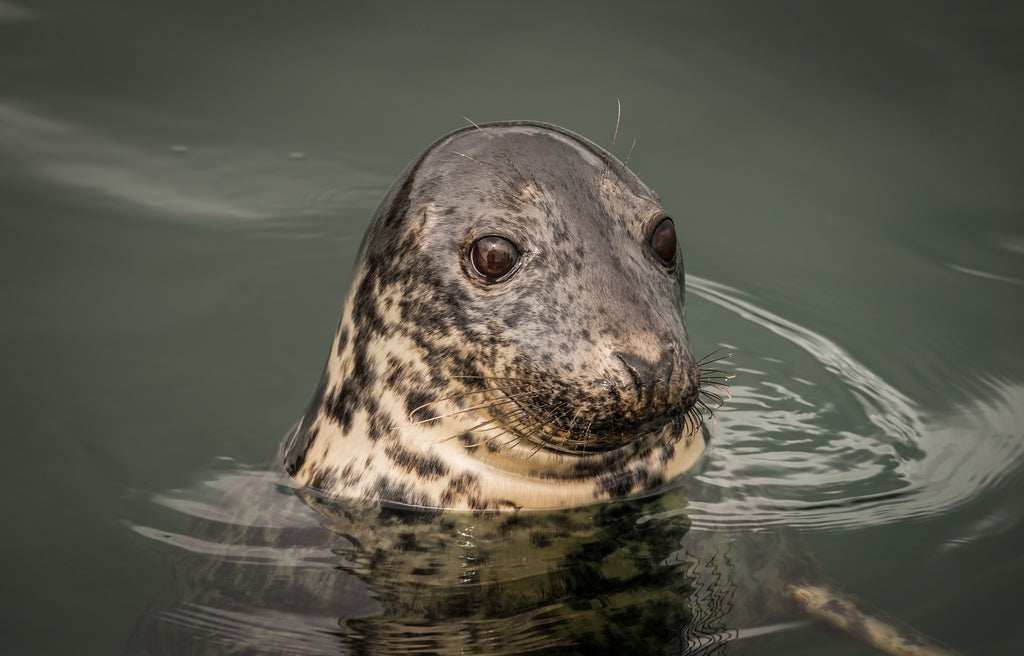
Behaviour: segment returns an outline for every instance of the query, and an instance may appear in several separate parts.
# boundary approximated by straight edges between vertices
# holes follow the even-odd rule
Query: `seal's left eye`
[[[676,257],[677,247],[677,240],[673,222],[671,218],[665,216],[655,227],[651,234],[649,242],[652,253],[665,265],[671,265],[674,261]]]
[[[486,236],[478,239],[471,245],[469,255],[470,262],[475,273],[488,282],[496,282],[511,271],[518,261],[520,253],[517,247],[509,240],[500,236]]]

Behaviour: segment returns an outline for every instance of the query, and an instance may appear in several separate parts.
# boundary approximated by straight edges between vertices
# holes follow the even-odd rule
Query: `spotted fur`
[[[689,468],[703,451],[707,437],[696,419],[700,376],[689,346],[684,321],[684,283],[681,256],[669,267],[651,253],[648,243],[653,227],[666,216],[658,197],[611,154],[562,128],[522,121],[469,127],[440,138],[412,163],[382,201],[364,239],[328,361],[311,403],[284,448],[286,470],[301,483],[332,495],[432,507],[474,509],[567,507],[657,487]],[[491,284],[474,275],[466,252],[474,239],[492,234],[508,237],[522,252],[516,268],[507,279]]]

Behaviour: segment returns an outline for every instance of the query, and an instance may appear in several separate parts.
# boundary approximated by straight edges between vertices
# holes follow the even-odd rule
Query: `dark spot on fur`
[[[522,318],[522,313],[518,312],[508,312],[502,317],[502,321],[509,331],[514,330],[515,326],[519,325],[519,319]]]
[[[407,472],[414,472],[424,480],[433,480],[445,476],[448,472],[448,468],[442,460],[436,456],[431,455],[415,454],[403,448],[399,445],[392,443],[385,448],[385,453],[398,467]]]
[[[410,366],[398,361],[394,356],[389,355],[387,360],[388,368],[388,374],[386,380],[386,384],[389,388],[394,389],[400,388],[400,383],[408,378]]]
[[[371,414],[369,423],[368,436],[372,441],[376,442],[386,435],[390,433],[394,430],[394,425],[390,419],[382,413]]]
[[[337,346],[336,353],[339,357],[341,356],[346,346],[347,346],[349,334],[348,333],[348,327],[342,329],[340,334],[339,334]]]
[[[431,397],[419,390],[414,390],[407,395],[406,402],[406,410],[407,414],[411,420],[419,422],[431,421],[437,417],[436,413],[434,410]]]
[[[360,336],[353,344],[352,355],[352,372],[349,380],[356,381],[364,388],[368,388],[376,381],[376,374],[370,365],[366,351],[367,341]]]
[[[374,487],[374,493],[378,500],[385,501],[389,501],[409,503],[414,503],[410,500],[410,496],[407,486],[402,481],[395,481],[386,476],[382,475],[377,478]]]
[[[371,416],[379,416],[379,403],[376,397],[371,395],[362,395],[362,407]]]
[[[626,495],[636,489],[648,489],[663,484],[664,478],[660,471],[653,473],[644,467],[632,467],[599,476],[596,482],[596,489],[600,492],[608,495],[613,498]]]
[[[445,491],[441,496],[441,505],[445,507],[450,507],[456,504],[460,500],[468,499],[475,496],[479,486],[477,476],[466,471],[451,477]],[[467,502],[467,505],[473,508],[472,502]],[[479,498],[474,501],[479,505]]]
[[[357,471],[353,463],[348,463],[342,470],[339,476],[339,482],[344,485],[351,486],[359,482],[362,477],[361,473]]]
[[[321,490],[326,490],[331,488],[337,479],[337,472],[332,468],[322,467],[317,470],[309,486]]]
[[[354,386],[351,380],[346,380],[344,384],[325,400],[324,409],[327,415],[341,426],[343,432],[347,434],[351,429],[356,396]]]
[[[633,469],[625,469],[602,476],[597,483],[597,489],[602,492],[612,497],[624,496],[630,492],[635,486],[638,480],[636,473]]]

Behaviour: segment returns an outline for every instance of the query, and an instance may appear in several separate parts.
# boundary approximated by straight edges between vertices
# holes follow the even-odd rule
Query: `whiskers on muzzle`
[[[594,430],[595,412],[584,403],[574,403],[570,395],[544,380],[526,378],[464,375],[447,377],[448,382],[468,387],[422,404],[408,412],[406,426],[434,425],[446,419],[463,420],[467,418],[479,420],[438,441],[444,442],[459,438],[466,448],[486,447],[495,450],[506,450],[525,443],[532,446],[531,456],[543,450],[572,454],[596,453],[617,448],[629,441],[628,433],[612,435],[597,434]],[[715,413],[729,397],[728,382],[734,375],[716,365],[732,355],[719,349],[698,360],[698,392],[693,403],[682,416],[666,419],[657,430],[674,421],[679,436],[696,434],[708,418],[715,420]]]
[[[731,396],[728,391],[729,381],[734,378],[734,373],[717,367],[718,363],[731,357],[733,353],[722,353],[723,349],[719,348],[705,356],[696,363],[698,370],[698,396],[687,415],[688,420],[695,411],[698,416],[698,424],[693,428],[698,430],[703,423],[705,417],[717,421],[715,410],[720,409]]]

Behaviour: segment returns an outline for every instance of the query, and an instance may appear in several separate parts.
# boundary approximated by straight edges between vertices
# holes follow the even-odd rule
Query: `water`
[[[706,3],[642,8],[568,3],[497,7],[477,3],[367,7],[265,3],[4,2],[0,4],[0,404],[4,423],[2,549],[5,649],[13,653],[118,653],[161,589],[166,567],[202,545],[181,540],[209,507],[208,490],[223,481],[266,481],[268,456],[304,407],[320,373],[361,234],[383,191],[418,151],[468,116],[476,121],[525,118],[556,122],[606,145],[611,141],[617,97],[624,104],[617,153],[637,139],[629,165],[654,189],[677,221],[688,273],[688,322],[698,354],[726,346],[737,378],[714,431],[714,449],[694,484],[729,493],[721,500],[690,500],[685,514],[693,535],[800,527],[834,575],[856,593],[931,634],[977,654],[1008,654],[1024,637],[1018,621],[1024,577],[1024,353],[1020,339],[1024,293],[1024,203],[1021,131],[1024,13],[1011,3]],[[783,626],[759,645],[759,653],[867,653],[861,647],[808,629]],[[271,616],[197,617],[241,638],[275,622]],[[283,516],[309,518],[298,499]]]

